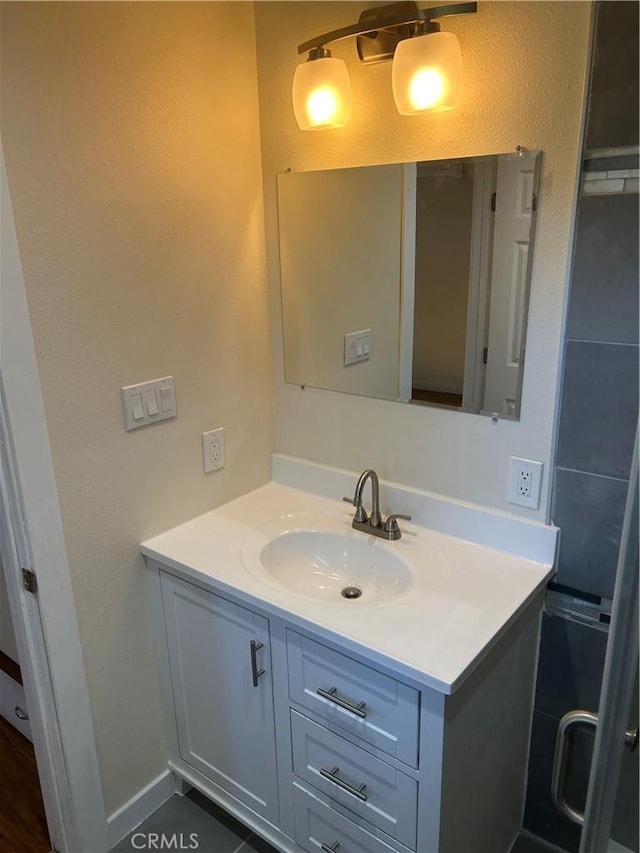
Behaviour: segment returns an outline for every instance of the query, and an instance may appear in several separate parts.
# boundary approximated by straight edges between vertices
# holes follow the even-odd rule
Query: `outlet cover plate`
[[[508,499],[509,503],[533,509],[538,509],[539,505],[542,479],[544,464],[540,462],[516,457],[512,457]]]
[[[224,435],[224,429],[222,427],[202,433],[203,471],[207,473],[223,468],[225,464]]]

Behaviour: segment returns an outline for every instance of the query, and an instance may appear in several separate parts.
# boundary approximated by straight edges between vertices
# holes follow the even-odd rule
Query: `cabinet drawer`
[[[294,784],[294,810],[295,842],[310,853],[330,853],[334,851],[338,853],[394,853],[395,849],[369,833],[335,811],[315,797]]]
[[[357,746],[292,710],[291,715],[294,774],[340,804],[411,849],[416,848],[417,796],[418,784],[415,780]]]
[[[292,631],[287,631],[287,645],[290,698],[327,721],[413,767],[418,767],[419,698],[418,691],[363,664]]]

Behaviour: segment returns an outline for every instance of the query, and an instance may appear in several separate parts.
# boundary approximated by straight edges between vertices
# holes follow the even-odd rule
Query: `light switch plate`
[[[364,329],[354,332],[345,334],[344,343],[344,365],[346,366],[368,360],[371,353],[371,347],[372,329]]]
[[[176,413],[176,400],[173,376],[168,376],[159,379],[121,388],[125,427],[127,431],[175,417]]]

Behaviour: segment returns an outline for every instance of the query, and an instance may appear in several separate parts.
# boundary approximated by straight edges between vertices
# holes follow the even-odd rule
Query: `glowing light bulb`
[[[462,55],[457,39],[454,34],[446,32],[434,32],[403,40],[398,44],[394,56],[392,68],[392,86],[394,98],[398,112],[402,115],[409,115],[431,110],[436,111],[452,109],[455,105],[461,89],[462,79]]]
[[[327,86],[322,86],[313,90],[308,96],[306,106],[306,111],[310,122],[314,125],[326,125],[331,124],[334,117],[339,112],[339,100],[334,90]]]
[[[340,59],[329,57],[316,58],[297,66],[293,81],[292,98],[295,116],[299,127],[303,130],[325,129],[341,127],[346,124],[350,112],[351,94],[350,83],[346,63]]]
[[[409,84],[409,99],[415,110],[423,110],[435,107],[441,101],[445,91],[445,85],[441,74],[438,70],[431,68],[420,68],[413,76]]]

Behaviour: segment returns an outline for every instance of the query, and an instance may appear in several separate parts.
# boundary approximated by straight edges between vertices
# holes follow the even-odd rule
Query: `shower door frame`
[[[580,843],[580,853],[600,853],[607,848],[612,826],[625,743],[625,736],[638,662],[638,642],[639,638],[638,615],[639,574],[638,559],[638,430],[636,435],[615,584],[611,624],[607,646],[594,747],[584,819]],[[638,721],[634,720],[632,726],[637,727]]]

